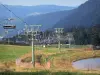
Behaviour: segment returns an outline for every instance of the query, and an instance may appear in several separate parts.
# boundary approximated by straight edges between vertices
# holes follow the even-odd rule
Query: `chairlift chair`
[[[3,28],[6,29],[15,29],[17,27],[14,25],[4,25]]]

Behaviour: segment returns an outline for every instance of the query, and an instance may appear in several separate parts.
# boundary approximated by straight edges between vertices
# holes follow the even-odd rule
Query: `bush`
[[[40,59],[40,63],[41,65],[45,65],[47,61],[47,57],[45,55],[41,55]]]
[[[23,62],[27,62],[28,63],[32,61],[32,57],[25,57],[27,58],[20,60]]]

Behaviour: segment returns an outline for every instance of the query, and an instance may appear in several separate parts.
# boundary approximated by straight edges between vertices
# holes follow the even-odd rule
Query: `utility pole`
[[[69,48],[71,48],[71,42],[74,40],[73,35],[72,33],[68,33],[68,35],[66,36],[68,36]]]
[[[61,35],[63,32],[64,28],[55,28],[55,32],[57,36],[58,42],[58,47],[59,51],[61,47],[60,39],[61,41]]]
[[[28,35],[31,35],[31,46],[32,46],[32,63],[34,68],[35,67],[35,49],[34,49],[34,36],[38,34],[39,29],[41,27],[41,25],[30,25],[29,27],[27,27],[28,30],[25,30],[26,31],[26,33],[28,33]],[[26,34],[27,35],[27,34]]]

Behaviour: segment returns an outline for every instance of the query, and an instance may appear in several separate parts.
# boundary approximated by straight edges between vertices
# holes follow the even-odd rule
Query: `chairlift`
[[[15,29],[17,27],[14,25],[4,25],[3,28],[6,29]]]
[[[14,18],[10,18],[6,19],[9,21],[16,20]]]
[[[3,28],[6,29],[15,29],[16,27],[16,26],[12,24],[12,20],[14,20],[14,18],[8,18],[6,19],[7,23],[6,25],[3,25]]]

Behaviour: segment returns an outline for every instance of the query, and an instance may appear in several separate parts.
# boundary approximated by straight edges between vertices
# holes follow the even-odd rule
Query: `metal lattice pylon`
[[[40,25],[31,25],[29,26],[25,25],[25,29],[23,30],[25,30],[25,34],[26,36],[31,35],[31,39],[32,43],[31,41],[32,45],[32,63],[35,68],[35,58],[34,45],[34,36],[38,34],[39,28],[42,26]]]
[[[64,28],[55,28],[55,32],[57,36],[58,42],[58,47],[59,51],[61,47],[60,39],[61,41],[61,35],[63,32]]]

